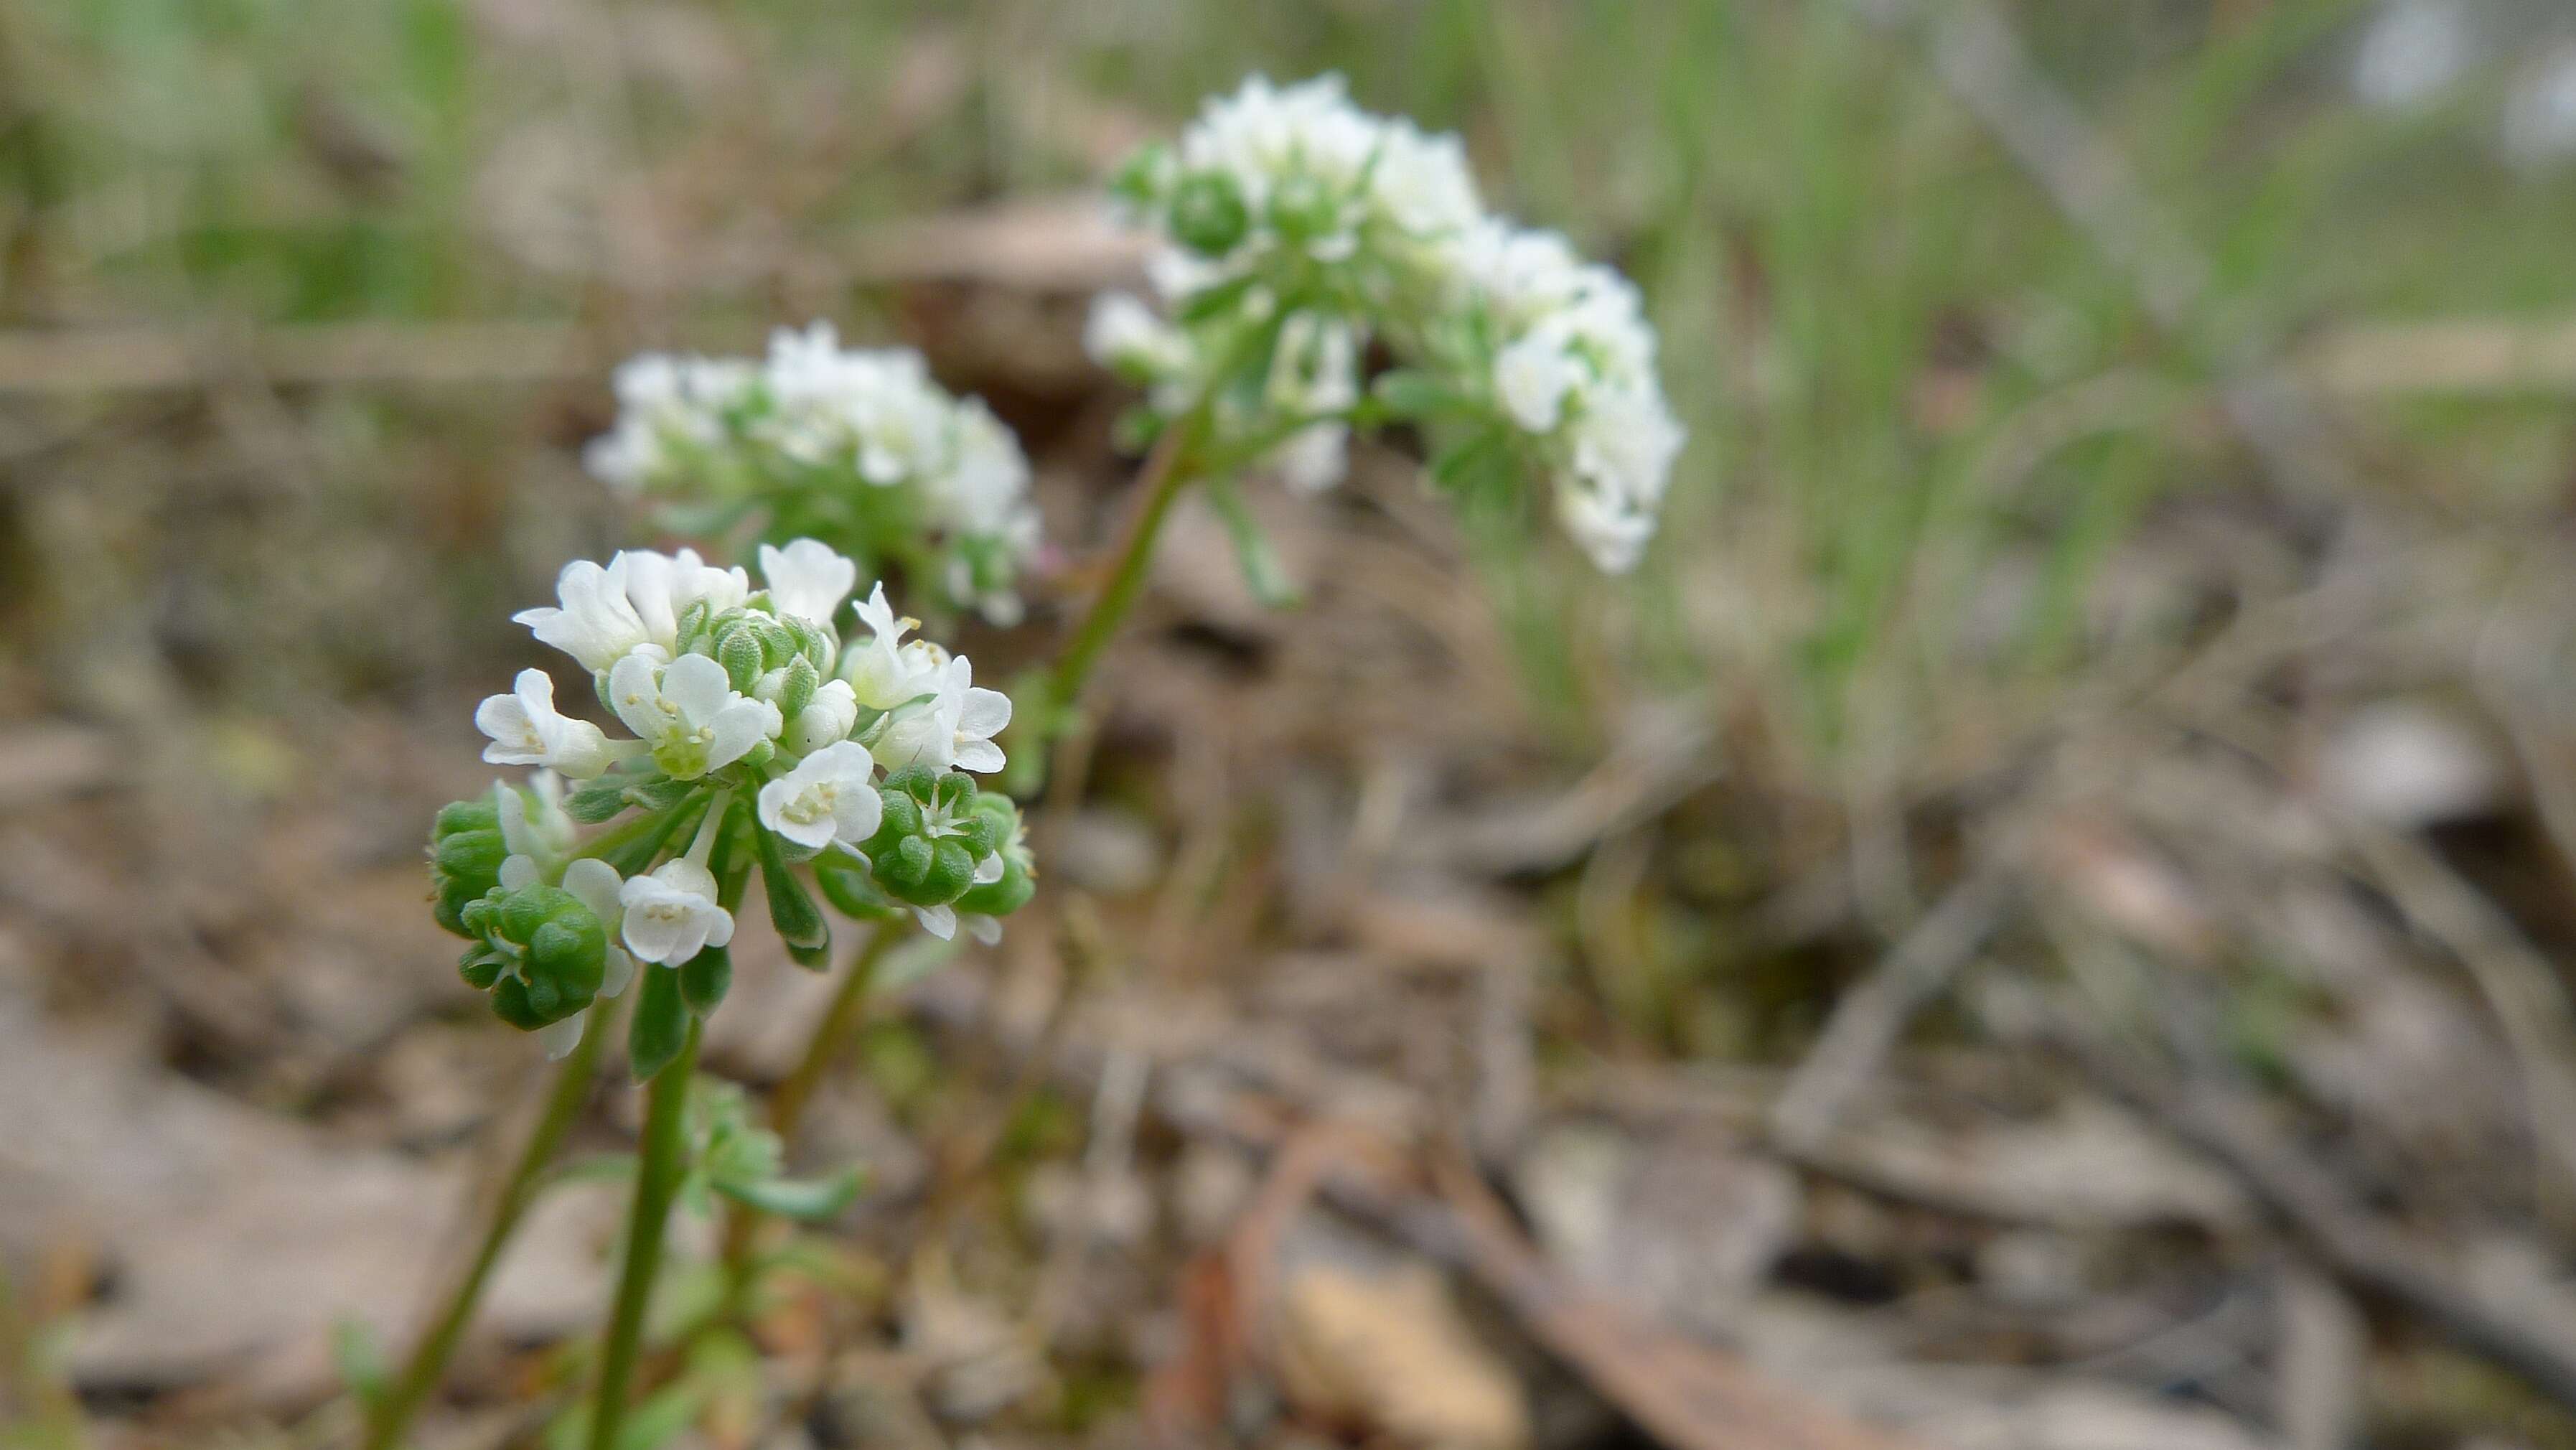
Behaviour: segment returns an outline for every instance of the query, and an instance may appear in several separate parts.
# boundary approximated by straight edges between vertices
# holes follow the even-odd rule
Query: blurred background
[[[349,1382],[404,1348],[544,1081],[532,1045],[483,1013],[424,907],[429,812],[486,784],[471,706],[540,653],[508,620],[567,559],[653,541],[577,463],[612,415],[607,370],[642,346],[752,352],[770,327],[829,317],[857,340],[910,344],[1021,430],[1065,565],[1021,629],[962,635],[985,675],[1045,657],[1119,513],[1118,392],[1079,352],[1086,303],[1140,260],[1096,202],[1105,170],[1247,74],[1346,73],[1361,105],[1464,133],[1491,202],[1619,263],[1645,288],[1692,441],[1646,567],[1603,582],[1555,537],[1469,545],[1396,440],[1321,502],[1253,491],[1308,604],[1284,615],[1250,602],[1213,518],[1181,518],[1066,783],[1038,811],[1042,893],[1004,942],[896,982],[809,1117],[795,1161],[868,1167],[859,1205],[807,1242],[811,1282],[748,1328],[665,1342],[637,1445],[2193,1450],[2576,1447],[2575,580],[2568,569],[2576,448],[2576,13],[2550,0],[1366,0],[835,5],[813,0],[0,0],[0,1446],[349,1444]],[[419,1443],[502,1447],[558,1436],[605,1296],[616,1187],[569,1183],[529,1226]],[[708,1052],[713,1071],[759,1088],[785,1072],[829,986],[790,967],[762,926]],[[606,1082],[579,1130],[584,1154],[631,1148],[637,1095]]]

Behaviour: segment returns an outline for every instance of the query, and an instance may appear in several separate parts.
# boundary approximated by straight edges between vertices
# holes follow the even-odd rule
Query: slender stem
[[[1181,490],[1195,474],[1193,469],[1184,465],[1183,456],[1198,428],[1199,413],[1195,411],[1166,427],[1147,459],[1137,485],[1144,495],[1143,504],[1129,526],[1113,573],[1091,604],[1054,669],[1051,703],[1060,710],[1076,703],[1094,665],[1141,593],[1159,532]]]
[[[605,1003],[592,1006],[593,1016],[579,1044],[558,1067],[552,1089],[509,1176],[492,1206],[492,1216],[475,1254],[447,1296],[444,1306],[413,1350],[399,1378],[368,1413],[363,1450],[391,1450],[400,1443],[412,1419],[440,1381],[508,1241],[542,1189],[546,1169],[591,1094],[600,1042],[610,1034]]]
[[[681,1178],[686,1103],[700,1044],[701,1025],[693,1016],[680,1055],[652,1080],[634,1194],[625,1235],[624,1259],[603,1352],[588,1442],[590,1450],[614,1450],[625,1410],[652,1290],[660,1267],[667,1219]]]
[[[887,922],[877,925],[851,961],[830,1004],[816,1026],[798,1063],[771,1093],[769,1127],[790,1147],[806,1106],[847,1041],[862,1012],[881,963],[891,947],[907,934],[905,922]],[[731,1290],[738,1297],[748,1290],[751,1257],[764,1213],[747,1204],[728,1199],[724,1254]]]

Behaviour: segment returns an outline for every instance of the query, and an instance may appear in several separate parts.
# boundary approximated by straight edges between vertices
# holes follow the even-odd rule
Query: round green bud
[[[766,668],[765,654],[757,637],[750,629],[736,629],[719,632],[714,656],[724,668],[734,689],[743,692],[750,691]]]
[[[603,983],[608,934],[596,915],[581,900],[554,886],[532,885],[511,893],[496,890],[469,904],[460,914],[464,924],[482,938],[483,945],[460,961],[460,972],[468,983],[490,991],[493,1011],[504,1020],[529,1031],[563,1019],[591,1004]]]
[[[499,818],[496,804],[488,795],[469,800],[454,801],[440,808],[434,820],[432,841],[441,840],[451,835],[478,830],[498,830]]]
[[[1207,257],[1222,257],[1242,242],[1249,228],[1250,217],[1242,193],[1232,177],[1222,172],[1202,172],[1183,178],[1173,192],[1171,204],[1171,228],[1175,237],[1186,247]]]
[[[433,917],[442,928],[457,935],[474,935],[462,918],[467,906],[497,886],[500,868],[508,853],[494,801],[489,798],[452,802],[437,812],[429,848],[433,891]]]
[[[785,668],[774,702],[785,720],[791,723],[810,705],[821,683],[821,673],[811,661],[800,653]]]

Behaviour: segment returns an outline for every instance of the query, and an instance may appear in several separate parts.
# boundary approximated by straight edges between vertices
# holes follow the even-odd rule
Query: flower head
[[[973,686],[970,662],[909,633],[877,583],[855,611],[869,634],[845,653],[831,622],[857,581],[854,563],[821,543],[803,538],[761,550],[762,594],[742,570],[710,566],[694,553],[633,551],[562,571],[557,608],[529,612],[532,628],[598,669],[594,683],[615,720],[605,728],[562,715],[548,675],[531,669],[476,711],[493,762],[537,767],[527,779],[441,810],[429,849],[433,919],[469,942],[458,968],[503,1020],[532,1033],[557,1057],[579,1045],[594,1001],[621,993],[640,960],[684,969],[673,992],[649,993],[637,1009],[629,1053],[639,1079],[666,1067],[688,1015],[710,1013],[726,992],[734,913],[756,870],[773,924],[796,962],[820,966],[832,936],[812,891],[857,920],[887,921],[908,910],[944,937],[958,924],[952,904],[973,890],[977,928],[1023,901],[1025,892],[985,890],[1015,869],[1001,854],[1009,803],[997,797],[977,812],[971,770],[999,769],[1004,759],[991,738],[1010,718],[1007,698]],[[888,752],[902,753],[901,789],[878,775]]]
[[[1651,535],[1682,436],[1655,371],[1656,338],[1637,288],[1615,269],[1585,261],[1562,234],[1519,226],[1483,210],[1461,141],[1354,107],[1338,76],[1280,87],[1259,76],[1209,103],[1172,148],[1147,148],[1114,183],[1128,215],[1160,232],[1165,244],[1146,267],[1171,320],[1120,292],[1098,298],[1085,337],[1091,354],[1145,390],[1150,424],[1168,427],[1190,413],[1217,450],[1306,491],[1330,486],[1343,475],[1352,427],[1391,418],[1418,422],[1436,450],[1435,475],[1463,482],[1502,476],[1469,449],[1554,482],[1559,520],[1605,570],[1631,566]],[[1410,374],[1406,386],[1363,404],[1362,359],[1380,345]]]
[[[762,507],[780,544],[800,535],[821,535],[865,565],[889,559],[938,565],[928,584],[953,587],[956,601],[1004,618],[1016,612],[1015,579],[1038,545],[1027,461],[1012,433],[979,401],[943,391],[916,351],[844,347],[831,323],[818,321],[803,329],[779,329],[762,359],[680,359],[648,354],[620,368],[618,424],[585,455],[590,467],[613,487],[661,502],[682,530],[703,528],[701,508]],[[853,564],[846,584],[826,557],[809,566],[789,559],[787,577],[769,580],[782,613],[827,620],[826,597],[837,582],[845,595],[861,571]],[[715,613],[742,602],[739,591]]]

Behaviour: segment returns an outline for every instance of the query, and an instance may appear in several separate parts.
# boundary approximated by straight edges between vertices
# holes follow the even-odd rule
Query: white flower
[[[1537,434],[1551,431],[1559,421],[1566,396],[1576,388],[1585,376],[1583,365],[1554,338],[1534,333],[1503,348],[1496,358],[1494,371],[1496,390],[1508,413],[1523,429]]]
[[[1011,719],[1012,703],[1006,694],[972,686],[970,660],[956,655],[935,677],[933,697],[896,711],[872,752],[889,772],[920,763],[937,772],[954,767],[980,773],[999,772],[1006,764],[1004,753],[991,740]]]
[[[816,540],[800,537],[782,550],[763,543],[757,556],[777,613],[828,624],[855,586],[857,564]]]
[[[874,763],[866,746],[847,740],[826,746],[807,757],[786,775],[765,784],[756,798],[761,825],[802,847],[816,851],[836,840],[855,847],[876,833],[883,805],[872,780]]]
[[[755,376],[743,362],[649,353],[636,356],[620,366],[613,381],[621,412],[612,432],[585,449],[585,466],[617,490],[632,493],[656,481],[673,463],[673,443],[707,449],[723,442],[727,413],[742,406]]]
[[[495,781],[494,800],[498,824],[507,854],[499,872],[499,884],[512,892],[553,877],[577,844],[579,828],[562,806],[562,781],[553,771],[541,770],[532,775],[526,793]],[[533,813],[530,809],[531,795],[536,803]]]
[[[1650,512],[1660,506],[1669,482],[1670,470],[1687,437],[1659,392],[1648,389],[1626,389],[1595,395],[1569,430],[1574,469],[1587,483],[1618,500]]]
[[[550,768],[571,779],[592,779],[605,772],[612,760],[609,744],[597,725],[560,714],[555,708],[552,680],[543,671],[528,668],[516,677],[513,694],[496,694],[483,700],[475,713],[476,726],[492,740],[482,754],[487,763]]]
[[[1398,118],[1384,121],[1370,175],[1372,200],[1385,219],[1412,234],[1425,238],[1464,233],[1482,218],[1482,206],[1462,142],[1455,134],[1426,134],[1409,121]]]
[[[857,615],[870,632],[868,640],[852,644],[840,665],[839,676],[853,688],[857,705],[873,711],[892,710],[936,689],[938,670],[946,664],[945,656],[923,641],[903,646],[900,638],[917,623],[908,617],[897,618],[887,600],[881,583],[876,584],[866,602],[855,607]]]
[[[741,568],[721,569],[706,564],[694,549],[682,548],[674,557],[647,550],[622,551],[612,563],[612,568],[622,566],[627,596],[649,640],[667,654],[677,652],[677,617],[702,600],[717,614],[741,606],[750,591],[749,578]]]
[[[1336,486],[1347,473],[1347,446],[1349,429],[1343,424],[1323,423],[1298,430],[1269,454],[1265,464],[1291,489],[1305,493],[1318,493]]]
[[[734,692],[723,667],[707,656],[690,654],[664,665],[644,653],[618,659],[609,676],[609,701],[619,717],[650,749],[657,765],[676,779],[694,779],[741,758],[757,744],[780,733],[784,725],[775,705]]]
[[[528,626],[539,641],[565,651],[593,672],[605,670],[652,639],[628,594],[629,559],[621,554],[606,567],[583,559],[567,564],[557,578],[558,607],[531,608],[513,616],[513,621]]]
[[[610,1000],[620,995],[632,981],[636,964],[626,949],[618,944],[622,929],[623,907],[620,878],[614,868],[595,858],[578,858],[565,865],[560,886],[598,916],[608,941],[603,960],[603,978],[598,997]],[[540,1030],[539,1036],[550,1060],[559,1060],[570,1053],[581,1039],[591,1008],[587,1008]]]
[[[780,742],[791,753],[807,754],[847,738],[857,721],[858,705],[852,686],[844,680],[835,679],[821,683],[808,705],[788,722]]]
[[[1657,526],[1655,516],[1613,496],[1590,488],[1560,484],[1556,496],[1557,512],[1560,523],[1604,573],[1624,573],[1637,563]]]
[[[959,919],[952,905],[942,904],[928,907],[914,906],[912,910],[919,925],[931,935],[943,941],[953,939]]]
[[[1115,291],[1096,296],[1083,332],[1086,353],[1101,364],[1147,379],[1158,379],[1188,371],[1194,360],[1187,334],[1158,317],[1148,305],[1129,292]]]
[[[625,881],[618,896],[623,910],[622,933],[627,947],[639,961],[676,966],[686,962],[707,947],[728,945],[735,929],[732,915],[717,903],[717,883],[708,868],[683,856],[669,861],[652,874]]]

